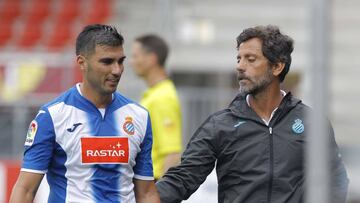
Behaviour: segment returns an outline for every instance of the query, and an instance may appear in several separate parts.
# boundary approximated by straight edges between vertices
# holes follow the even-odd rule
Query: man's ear
[[[158,64],[158,59],[156,54],[154,53],[149,53],[148,58],[149,56],[149,63],[152,65]]]
[[[272,72],[275,77],[278,77],[281,73],[283,70],[285,66],[285,63],[281,62],[279,62],[274,65],[273,66]]]
[[[79,65],[81,70],[86,70],[87,68],[87,64],[84,56],[80,55],[78,55],[76,59],[77,64]]]

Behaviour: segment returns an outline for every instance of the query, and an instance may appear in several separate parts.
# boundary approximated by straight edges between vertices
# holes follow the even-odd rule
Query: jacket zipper
[[[273,128],[271,127],[269,127],[269,137],[270,153],[270,161],[269,168],[270,166],[269,183],[267,197],[267,203],[270,203],[271,201],[272,192],[273,180],[273,167],[274,163],[273,158]]]

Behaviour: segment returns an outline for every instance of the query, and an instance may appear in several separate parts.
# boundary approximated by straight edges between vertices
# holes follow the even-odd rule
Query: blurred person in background
[[[35,118],[31,123],[26,137],[24,157],[21,171],[12,193],[10,203],[32,203],[42,178],[46,174],[50,189],[49,202],[160,202],[154,183],[151,156],[152,136],[150,120],[147,111],[124,96],[116,92],[118,84],[124,69],[123,63],[125,59],[123,48],[123,38],[113,26],[95,24],[86,26],[78,36],[76,42],[76,60],[82,71],[83,81],[71,88],[56,99],[41,107]]]
[[[165,63],[168,55],[169,49],[165,41],[157,35],[144,35],[135,39],[132,50],[132,54],[131,65],[137,75],[144,79],[149,88],[143,95],[140,103],[149,111],[152,123],[153,135],[153,144],[152,155],[154,170],[154,175],[155,179],[159,179],[171,167],[177,165],[180,161],[180,155],[182,148],[181,125],[181,115],[180,104],[174,84],[169,78],[165,69]]]
[[[259,26],[246,29],[237,37],[237,67],[239,86],[239,94],[232,102],[229,107],[211,115],[198,129],[189,142],[183,154],[181,164],[170,169],[156,184],[162,202],[167,203],[181,202],[195,192],[213,169],[216,162],[216,169],[218,180],[218,202],[223,203],[257,203],[261,202],[292,203],[304,202],[305,181],[304,150],[309,127],[309,123],[307,115],[311,109],[289,93],[282,91],[280,86],[289,70],[291,62],[291,54],[293,50],[293,40],[288,36],[281,33],[278,27],[269,25],[270,26]],[[329,125],[329,137],[331,144],[332,195],[331,200],[335,203],[341,203],[345,202],[348,186],[347,174],[336,143],[331,125]]]

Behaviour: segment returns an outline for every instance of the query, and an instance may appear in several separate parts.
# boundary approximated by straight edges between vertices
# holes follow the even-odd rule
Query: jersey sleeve
[[[25,171],[30,172],[44,174],[46,173],[51,159],[55,141],[55,136],[52,119],[47,109],[42,107],[35,118],[30,124],[26,137],[24,148],[25,148],[23,160],[22,167],[21,171]]]
[[[134,171],[134,178],[142,180],[154,180],[151,154],[152,148],[152,134],[150,117],[148,115],[146,131],[143,141],[140,146],[141,150],[138,154],[136,158],[136,164],[133,169]]]
[[[151,109],[151,113],[150,111],[153,127],[154,139],[156,139],[156,143],[158,143],[158,150],[160,154],[164,155],[172,153],[177,153],[181,152],[182,148],[181,125],[181,115],[179,107],[177,102],[173,101],[163,100],[158,100],[157,102],[152,104]]]

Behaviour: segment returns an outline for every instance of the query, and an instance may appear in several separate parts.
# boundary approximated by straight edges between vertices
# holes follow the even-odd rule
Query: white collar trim
[[[262,118],[263,122],[268,126],[269,126],[269,124],[275,113],[278,108],[277,106],[272,112],[270,117],[268,121],[266,119]],[[250,99],[250,94],[246,95],[246,101],[248,106],[251,107],[249,99]],[[283,97],[287,96],[286,95],[286,92],[284,90],[280,90]]]

